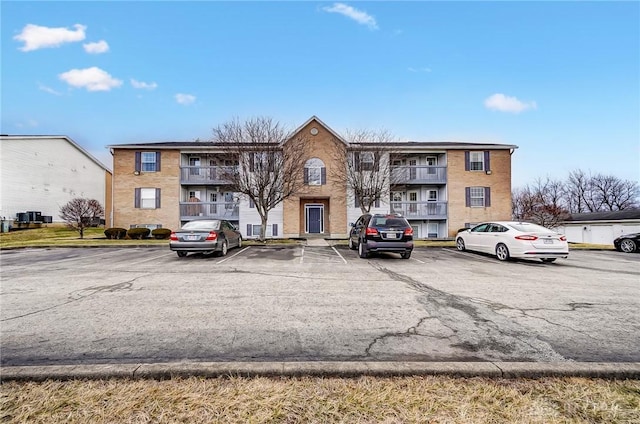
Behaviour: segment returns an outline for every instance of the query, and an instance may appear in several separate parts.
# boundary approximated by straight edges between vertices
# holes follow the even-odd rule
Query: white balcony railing
[[[229,182],[224,176],[236,171],[238,167],[230,166],[210,166],[206,167],[200,166],[180,166],[181,174],[181,183],[186,184],[224,184]]]
[[[207,219],[239,220],[239,204],[236,202],[180,202],[180,220]]]
[[[392,184],[413,183],[417,184],[430,183],[446,183],[447,179],[446,171],[447,167],[445,166],[423,166],[395,166],[391,167],[391,178]]]
[[[399,213],[408,219],[447,219],[447,202],[439,201],[417,202],[393,202],[392,200],[390,207],[392,213]]]

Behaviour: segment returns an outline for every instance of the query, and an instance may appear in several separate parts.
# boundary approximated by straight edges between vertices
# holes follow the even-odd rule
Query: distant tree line
[[[538,178],[532,183],[513,190],[512,195],[512,211],[513,219],[534,222],[547,227],[554,227],[574,213],[616,211],[640,208],[640,188],[637,182],[599,173],[593,174],[580,170],[570,171],[568,178],[564,181],[550,178]]]

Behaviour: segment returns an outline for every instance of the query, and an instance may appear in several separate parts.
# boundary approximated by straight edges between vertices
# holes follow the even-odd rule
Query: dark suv
[[[391,252],[400,253],[403,259],[409,259],[413,249],[413,230],[406,219],[400,215],[396,214],[366,214],[359,217],[355,224],[351,224],[352,226],[349,237],[349,248],[353,250],[358,249],[360,258],[367,258],[372,252]]]

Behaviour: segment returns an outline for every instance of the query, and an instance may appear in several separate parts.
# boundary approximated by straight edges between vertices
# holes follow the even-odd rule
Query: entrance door
[[[310,234],[320,234],[324,232],[323,223],[324,205],[305,205],[306,227],[306,232]]]

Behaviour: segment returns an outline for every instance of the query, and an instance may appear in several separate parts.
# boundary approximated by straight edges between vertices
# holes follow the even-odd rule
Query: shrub
[[[124,239],[127,234],[127,230],[123,228],[113,227],[115,228],[109,228],[104,231],[104,233],[107,239]]]
[[[170,229],[164,228],[158,228],[151,231],[151,235],[156,239],[167,239],[170,237],[171,231]]]
[[[132,228],[127,231],[127,235],[132,239],[143,239],[148,237],[151,231],[150,229],[146,228]]]

